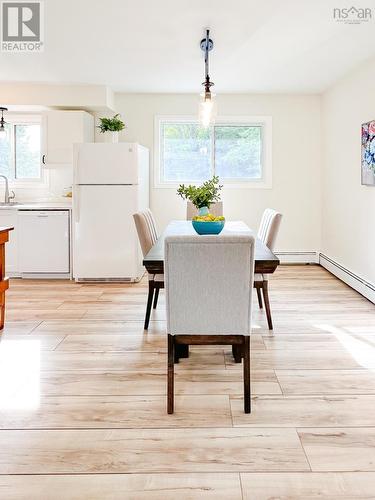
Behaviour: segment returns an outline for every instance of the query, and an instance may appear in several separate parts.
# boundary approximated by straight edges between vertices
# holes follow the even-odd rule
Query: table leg
[[[189,356],[189,347],[188,345],[178,344],[175,347],[175,363],[178,363],[179,359],[182,358],[188,358]]]
[[[182,358],[188,358],[189,356],[189,345],[179,345],[179,357]]]
[[[2,329],[3,331],[5,319],[5,294],[4,292],[0,294],[0,335]]]
[[[5,244],[3,243],[1,244],[0,245],[0,285],[1,289],[0,294],[0,331],[4,328],[5,314],[5,292],[4,288],[6,284],[4,281],[5,269]]]
[[[9,286],[9,282],[7,278],[5,278],[5,244],[9,239],[9,231],[14,229],[11,227],[7,228],[1,228],[0,231],[0,332],[3,330],[5,317],[5,293]]]
[[[242,361],[243,354],[241,345],[235,344],[236,345],[232,345],[232,352],[235,363],[241,363]]]

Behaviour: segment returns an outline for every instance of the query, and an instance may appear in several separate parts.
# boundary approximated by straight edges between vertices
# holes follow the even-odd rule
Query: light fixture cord
[[[209,82],[209,30],[206,30],[206,37],[205,56],[205,78],[206,82]]]
[[[210,83],[209,70],[209,46],[210,42],[209,35],[209,31],[207,28],[206,32],[205,55],[205,81],[203,84],[205,87],[205,91],[206,93],[210,93],[210,88],[213,84],[214,85],[211,81]]]

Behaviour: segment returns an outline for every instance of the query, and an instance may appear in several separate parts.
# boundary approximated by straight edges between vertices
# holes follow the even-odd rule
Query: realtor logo
[[[39,52],[43,51],[44,44],[43,35],[43,10],[44,4],[40,1],[14,1],[3,1],[1,5],[2,23],[2,29],[1,50],[4,52]]]
[[[333,18],[338,22],[342,22],[346,24],[359,24],[365,22],[367,22],[372,19],[372,12],[371,8],[357,8],[353,6],[349,8],[333,8]]]

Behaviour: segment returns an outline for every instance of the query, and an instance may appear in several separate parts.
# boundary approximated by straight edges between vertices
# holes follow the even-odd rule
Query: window
[[[9,118],[6,127],[7,133],[0,137],[0,174],[7,176],[9,180],[26,182],[33,181],[41,181],[42,176],[41,163],[41,126],[40,122],[34,121],[10,121]]]
[[[192,118],[185,117],[156,117],[155,125],[156,183],[157,187],[172,187],[183,182],[199,183],[215,175],[220,176],[220,181],[228,185],[258,187],[270,187],[271,177],[270,167],[271,151],[271,117],[237,118],[228,118],[218,121],[208,129],[201,127],[199,123]]]

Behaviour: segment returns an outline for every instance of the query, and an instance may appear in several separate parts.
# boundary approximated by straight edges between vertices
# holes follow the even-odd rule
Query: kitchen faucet
[[[9,183],[8,179],[5,175],[1,175],[0,173],[0,177],[4,179],[5,183],[4,203],[5,204],[10,204],[10,200],[15,198],[15,195],[13,191],[12,190],[12,195],[9,194]]]

